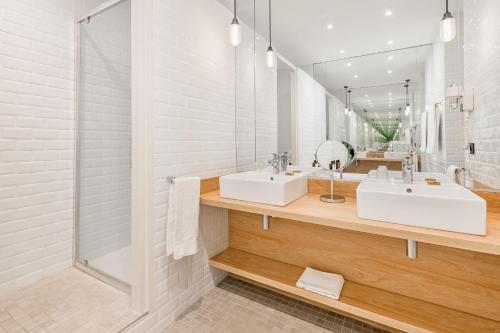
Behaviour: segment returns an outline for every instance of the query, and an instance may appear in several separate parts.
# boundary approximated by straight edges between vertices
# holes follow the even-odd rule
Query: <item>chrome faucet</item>
[[[282,154],[273,154],[273,159],[267,162],[272,165],[273,169],[273,174],[278,174],[282,172],[286,172],[287,171],[287,167],[290,162],[292,157],[291,156],[288,152],[286,152]]]
[[[286,172],[288,166],[291,161],[292,157],[288,152],[282,153],[284,154],[279,155],[280,161],[280,171],[282,172]]]
[[[273,159],[267,162],[272,165],[273,169],[273,174],[276,175],[280,173],[280,166],[281,160],[280,155],[276,154],[273,154]]]
[[[402,172],[403,182],[406,184],[412,184],[413,182],[413,160],[412,156],[408,155],[402,161]]]

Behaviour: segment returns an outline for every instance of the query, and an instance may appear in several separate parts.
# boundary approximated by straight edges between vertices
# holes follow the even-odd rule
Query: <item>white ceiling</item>
[[[445,0],[272,0],[273,42],[277,50],[298,66],[389,50],[430,43],[434,40],[439,28],[439,22],[444,12]],[[255,0],[255,29],[261,35],[268,36],[268,0]],[[254,21],[254,0],[237,0],[237,16],[251,27]],[[233,0],[218,0],[232,10]],[[450,5],[452,11],[456,6],[456,0],[451,0]],[[386,10],[392,10],[392,16],[385,17]],[[333,25],[333,30],[326,29],[329,24]],[[386,45],[389,40],[393,41],[393,45]],[[339,52],[345,50],[344,55]]]
[[[344,86],[348,86],[352,90],[351,97],[351,102],[354,110],[364,117],[366,115],[370,118],[379,121],[391,121],[396,124],[396,121],[399,108],[406,108],[406,97],[405,80],[410,79],[410,85],[409,94],[412,95],[418,82],[423,79],[422,74],[425,69],[425,61],[431,49],[431,45],[397,51],[388,52],[345,60],[338,60],[314,65],[314,78],[342,101],[345,101],[345,91]],[[366,109],[367,113],[361,112]]]
[[[380,118],[381,122],[395,122],[399,107],[405,108],[406,93],[403,85],[406,78],[411,79],[414,86],[424,69],[425,62],[430,46],[401,50],[406,48],[433,43],[438,35],[439,23],[444,11],[445,0],[272,0],[272,18],[273,46],[290,61],[299,66],[309,66],[314,63],[314,78],[344,102],[343,86],[347,85],[353,88],[352,101],[355,110],[361,115],[366,115],[362,110],[367,109],[369,118]],[[268,38],[268,0],[237,0],[237,16],[248,25],[253,26],[254,22],[256,32]],[[232,10],[234,0],[219,0],[223,5]],[[450,11],[457,11],[458,0],[450,0]],[[386,11],[392,11],[392,16],[386,16]],[[327,29],[328,25],[333,25],[332,29]]]

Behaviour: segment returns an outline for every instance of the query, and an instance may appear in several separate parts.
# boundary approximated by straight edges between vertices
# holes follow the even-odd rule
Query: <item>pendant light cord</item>
[[[448,0],[446,0],[446,13],[450,13],[449,12]]]
[[[268,1],[269,9],[269,42],[270,44],[268,45],[272,46],[272,24],[271,19],[272,21],[271,4],[271,0]]]
[[[234,11],[234,18],[236,19],[237,14],[236,1],[237,0],[234,0],[234,7],[233,5]]]

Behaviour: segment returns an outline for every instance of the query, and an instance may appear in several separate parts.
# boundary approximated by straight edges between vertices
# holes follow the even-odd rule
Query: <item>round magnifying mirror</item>
[[[345,202],[345,197],[339,196],[333,194],[334,178],[334,171],[341,171],[351,164],[354,159],[355,151],[351,145],[346,142],[328,140],[319,145],[315,154],[316,160],[320,167],[326,170],[330,171],[330,193],[328,194],[321,195],[320,200],[329,203],[340,203]]]
[[[323,169],[328,170],[335,171],[339,171],[344,169],[351,164],[354,159],[355,152],[352,146],[346,142],[334,141],[330,140],[324,142],[318,146],[315,156],[318,163]]]

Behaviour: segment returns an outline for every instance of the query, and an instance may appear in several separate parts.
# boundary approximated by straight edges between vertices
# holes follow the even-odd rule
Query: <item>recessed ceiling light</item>
[[[385,12],[385,16],[388,17],[392,16],[393,13],[392,10],[386,10]]]
[[[340,50],[340,53],[343,54],[345,53],[345,50],[341,49],[343,50]]]
[[[358,78],[358,75],[356,74],[355,73],[354,78]]]
[[[390,39],[388,42],[387,40],[387,45],[392,45],[393,43],[392,39],[391,41]]]
[[[333,28],[333,24],[328,24],[327,27],[328,30],[332,30]]]
[[[387,70],[387,74],[391,74],[394,72],[391,70]]]
[[[393,60],[393,56],[391,55],[386,58],[389,60]]]
[[[348,67],[351,67],[352,65],[351,61],[350,63],[349,61],[347,64]]]
[[[389,92],[388,95],[391,96],[392,96],[392,92]]]

